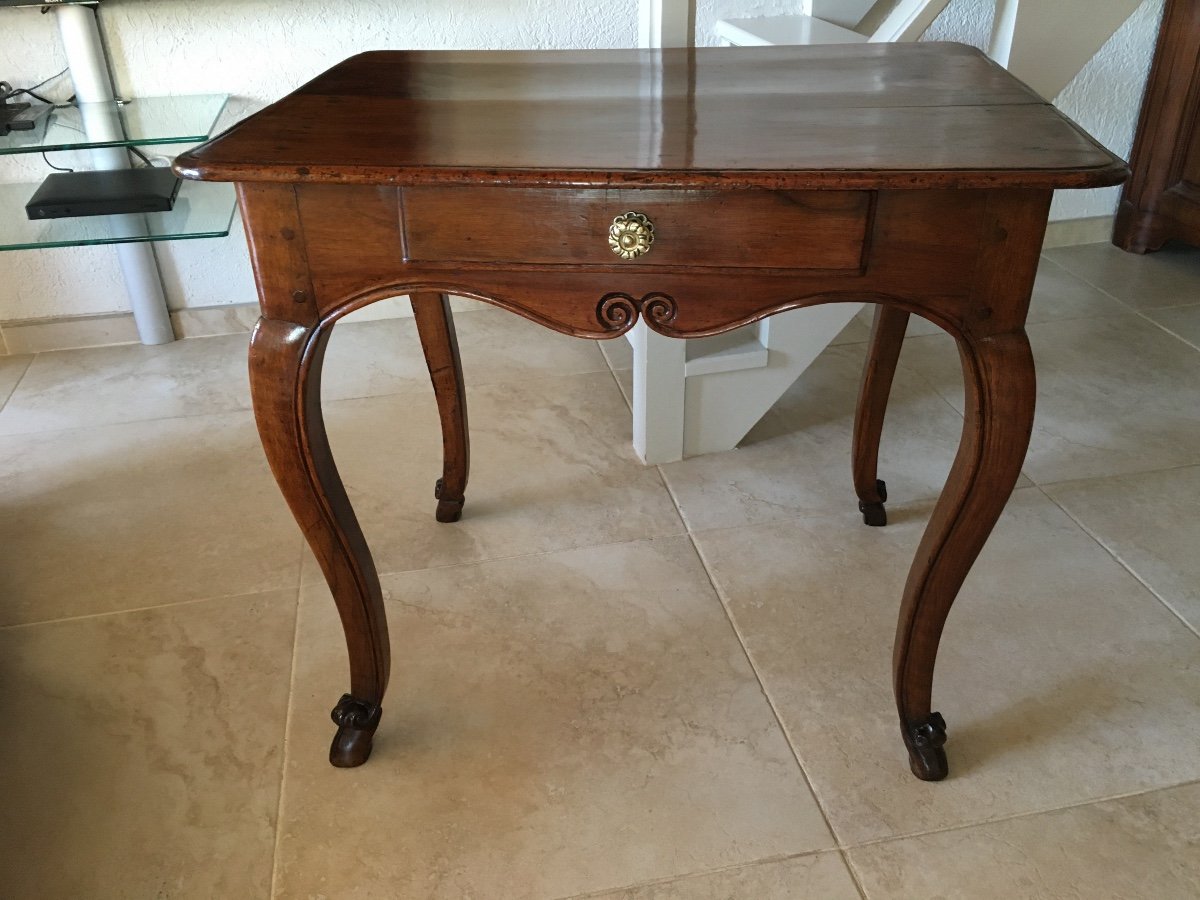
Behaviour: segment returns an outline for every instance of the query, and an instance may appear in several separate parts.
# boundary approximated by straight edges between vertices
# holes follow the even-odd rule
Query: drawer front
[[[702,191],[509,188],[501,187],[416,187],[402,189],[406,259],[416,262],[452,262],[661,267],[715,267],[847,270],[861,267],[869,217],[871,193],[863,191]]]

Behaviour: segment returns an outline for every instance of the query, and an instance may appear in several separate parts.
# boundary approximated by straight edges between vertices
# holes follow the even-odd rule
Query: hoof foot
[[[946,722],[939,713],[933,712],[926,721],[910,727],[907,742],[910,760],[910,769],[917,778],[926,781],[940,781],[947,777],[949,769],[947,757],[943,748],[946,741]]]
[[[465,501],[465,497],[453,498],[445,495],[445,487],[443,479],[438,479],[435,486],[435,498],[439,500],[435,515],[437,521],[443,523],[455,522],[460,519]]]
[[[862,514],[866,525],[876,527],[884,526],[888,523],[884,504],[887,499],[886,483],[882,480],[876,480],[876,494],[880,500],[871,502],[861,501],[858,506],[859,510]]]
[[[875,503],[869,504],[860,502],[858,507],[863,516],[863,520],[866,525],[876,527],[886,526],[887,522],[886,511],[882,503]]]
[[[339,727],[331,745],[329,757],[331,765],[341,768],[356,767],[366,762],[371,753],[374,734],[381,718],[381,707],[357,700],[348,694],[343,696],[331,713],[331,718]]]

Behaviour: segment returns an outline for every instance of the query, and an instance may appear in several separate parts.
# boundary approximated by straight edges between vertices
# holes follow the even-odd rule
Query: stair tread
[[[757,328],[752,326],[719,335],[689,341],[686,350],[685,377],[741,370],[766,366],[768,361],[768,351],[758,338]]]
[[[800,14],[755,18],[725,19],[716,23],[714,31],[718,37],[738,46],[799,45],[867,42],[867,37],[854,31],[812,16]]]

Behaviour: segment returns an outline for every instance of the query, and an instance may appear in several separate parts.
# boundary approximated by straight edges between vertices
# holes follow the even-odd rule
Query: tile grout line
[[[1117,302],[1131,312],[1136,313],[1138,312],[1137,308],[1127,301],[1113,294],[1100,285],[1094,283],[1086,277],[1054,259],[1045,255],[1044,257],[1057,266],[1064,272],[1071,277],[1094,289]]]
[[[1200,350],[1200,346],[1190,341],[1149,317],[1145,308],[1136,307],[1131,303],[1111,293],[1104,288],[1049,257],[1045,257],[1069,276],[1074,278],[1117,302],[1139,318],[1194,349]],[[1186,308],[1199,305],[1194,303],[1183,303],[1160,307],[1153,307],[1148,311],[1155,311]],[[1091,317],[1096,319],[1102,316]]]
[[[590,900],[590,898],[602,898],[615,892],[622,892],[663,885],[671,885],[678,882],[748,869],[766,865],[839,852],[835,847],[829,849],[779,854],[734,864],[647,880],[609,888],[601,888],[559,898],[559,900]]]
[[[281,739],[281,763],[278,795],[274,827],[274,837],[271,861],[271,874],[268,898],[275,898],[279,871],[279,853],[282,836],[282,816],[287,778],[287,768],[289,756],[289,744],[288,740],[295,694],[296,662],[298,651],[298,638],[300,625],[302,590],[297,583],[291,660],[289,672],[287,700]]]
[[[189,412],[123,420],[103,421],[1,433],[0,437],[28,437],[91,429],[170,421],[185,421],[214,416],[253,413],[252,403],[201,412]],[[472,382],[474,388],[494,387],[553,378],[565,378],[601,375],[607,372],[615,378],[615,373],[603,352],[599,351],[605,363],[604,368],[564,372],[537,372],[524,369],[512,377]],[[355,393],[323,400],[323,409],[328,404],[417,394],[428,395],[428,379],[414,376],[412,385],[406,385],[380,393]],[[136,342],[126,344],[108,345],[36,352],[30,355],[30,361],[10,393],[0,404],[0,412],[6,407],[27,375],[35,359],[50,353],[72,353],[82,351],[108,349],[114,347],[137,347],[144,346]],[[176,340],[173,344],[231,337],[243,334],[239,332],[231,334],[206,335]],[[359,326],[375,324],[373,320],[353,324]],[[617,380],[618,390],[624,399],[624,393]]]
[[[656,466],[659,475],[681,518],[688,529],[687,537],[724,612],[728,622],[777,724],[800,771],[805,784],[818,808],[829,834],[835,842],[835,849],[841,856],[860,895],[866,899],[866,892],[855,871],[850,868],[845,852],[845,845],[834,826],[817,790],[802,760],[796,744],[783,720],[776,703],[766,685],[765,681],[748,648],[744,637],[734,618],[726,595],[715,577],[710,565],[683,516],[682,509],[660,466]]]
[[[797,747],[778,710],[735,622],[728,604],[728,599],[713,575],[708,562],[695,540],[695,536],[689,527],[688,536],[722,605],[764,695],[830,831],[837,844],[836,849],[842,857],[856,887],[865,900],[868,895],[849,851],[865,847],[915,838],[977,828],[993,824],[1038,816],[1146,795],[1199,783],[1200,779],[1153,787],[1100,797],[1048,808],[1021,812],[996,818],[915,832],[892,835],[851,844],[844,843],[830,821],[824,805],[801,759]],[[1120,564],[1162,602],[1168,605],[1126,565]],[[1057,507],[1063,509],[1036,482],[1029,486],[1034,487]],[[660,477],[678,508],[678,502],[659,466]],[[1097,538],[1063,508],[1064,513],[1098,543]],[[1188,622],[1182,622],[1191,632],[1196,631]],[[732,530],[732,527],[724,529],[708,529],[708,531]],[[1101,544],[1106,553],[1112,555],[1108,548]],[[1171,613],[1181,619],[1172,608]]]
[[[165,609],[188,605],[223,601],[288,590],[284,587],[270,587],[235,593],[180,600],[123,609],[109,610],[28,622],[16,622],[0,626],[0,632],[114,616]],[[588,549],[618,546],[624,544],[684,537],[687,531],[679,531],[674,533],[643,536],[594,544],[584,544],[503,556],[489,557],[473,560],[409,569],[378,572],[380,577],[409,575],[421,572],[481,565],[489,563],[536,557]],[[304,562],[307,558],[307,545],[301,540],[301,564],[296,587],[300,589],[313,585],[324,585],[324,577],[306,583],[303,578]]]
[[[16,392],[20,385],[27,375],[34,361],[38,355],[37,353],[31,355],[11,389],[8,392],[0,401],[0,412],[2,412]],[[5,354],[6,358],[9,355]]]
[[[632,404],[617,376],[617,371],[614,367],[608,355],[600,346],[601,341],[593,341],[596,345],[621,396],[631,414],[632,414]],[[620,340],[624,338],[617,338],[613,340]]]
[[[1200,344],[1196,344],[1184,337],[1172,331],[1166,326],[1149,317],[1144,311],[1137,311],[1138,316],[1148,323],[1195,350],[1200,351]],[[1177,307],[1157,308],[1158,309],[1187,308],[1190,304],[1186,306]]]
[[[1077,478],[1068,478],[1042,482],[1038,482],[1030,478],[1034,485],[1041,488],[1080,484],[1084,482],[1129,477],[1166,473],[1191,468],[1200,468],[1200,459],[1196,462],[1183,463],[1148,469],[1135,469],[1127,471],[1114,472],[1110,474],[1100,474],[1088,475]]]
[[[110,610],[29,622],[17,622],[6,625],[0,625],[0,632],[87,620],[98,618],[159,610],[204,603],[213,603],[290,590],[285,586],[246,591],[230,594],[218,595],[174,601],[124,609]]]
[[[836,845],[832,848],[840,854],[854,884],[861,896],[866,899],[866,893],[856,871],[850,867],[845,844],[834,825],[824,802],[802,760],[797,743],[784,721],[773,696],[767,687],[765,680],[747,646],[745,638],[735,620],[730,606],[729,599],[714,577],[709,564],[693,535],[689,533],[688,538],[722,607],[728,622],[759,685],[760,690],[800,771],[806,787],[816,804],[827,829]]]
[[[1038,485],[1039,490],[1055,507],[1059,509],[1112,559],[1141,585],[1189,631],[1200,639],[1200,628],[1194,625],[1130,565],[1126,562],[1084,523]]]
[[[1136,798],[1192,786],[1200,786],[1200,779],[1189,779],[1180,782],[1078,801],[1064,805],[1020,812],[994,818],[951,826],[870,839],[845,848],[850,851],[913,839],[971,830],[988,826],[1038,817]]]

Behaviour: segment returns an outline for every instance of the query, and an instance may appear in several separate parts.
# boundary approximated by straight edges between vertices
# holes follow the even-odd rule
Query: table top
[[[364,184],[463,184],[704,188],[847,189],[958,187],[1068,188],[1114,185],[1127,175],[1126,165],[1031,90],[975,49],[958,44],[920,43],[789,47],[574,51],[376,51],[352,57],[281,100],[178,158],[175,168],[186,177],[223,181],[326,182]]]

